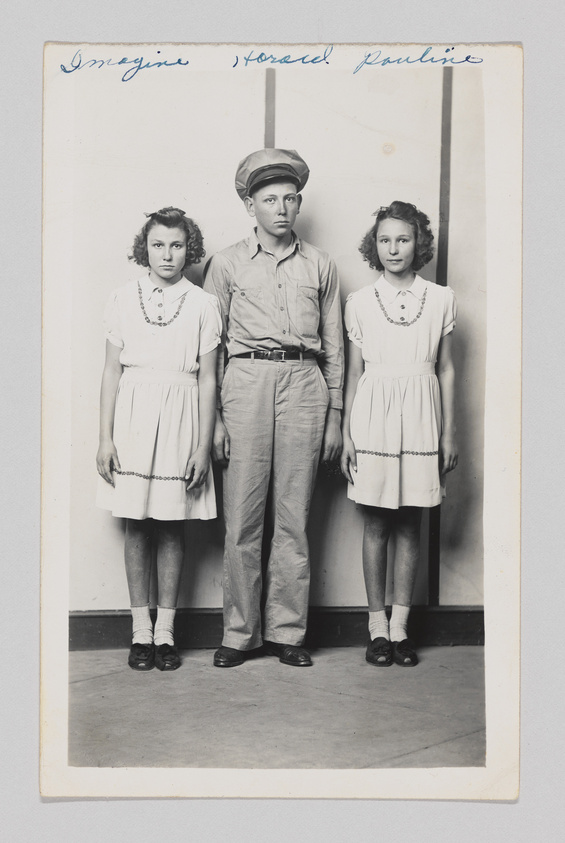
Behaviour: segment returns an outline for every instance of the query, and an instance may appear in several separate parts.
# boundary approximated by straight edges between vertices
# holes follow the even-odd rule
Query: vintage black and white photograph
[[[520,290],[522,52],[518,46],[447,44],[331,45],[51,44],[44,55],[42,663],[42,793],[47,796],[235,796],[486,799],[515,798],[518,785]]]

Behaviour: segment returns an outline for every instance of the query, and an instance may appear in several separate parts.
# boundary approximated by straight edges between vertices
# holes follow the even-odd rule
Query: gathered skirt
[[[213,519],[217,515],[213,478],[211,468],[204,486],[187,493],[185,476],[188,460],[198,445],[199,436],[198,389],[197,375],[190,373],[126,367],[120,380],[116,401],[113,436],[121,469],[114,472],[114,488],[99,476],[96,502],[99,507],[110,510],[114,516],[141,520],[147,518],[160,520]]]
[[[348,497],[358,503],[371,506],[395,509],[404,506],[430,507],[439,504],[445,492],[439,472],[439,442],[441,434],[441,398],[434,363],[420,363],[397,366],[368,363],[359,382],[351,414],[351,435],[356,448],[357,466],[353,484],[348,484]]]

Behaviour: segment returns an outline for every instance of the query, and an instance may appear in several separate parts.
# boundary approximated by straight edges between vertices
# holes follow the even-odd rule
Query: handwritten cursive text
[[[94,59],[84,60],[80,49],[77,50],[70,63],[70,66],[60,65],[61,69],[64,73],[69,74],[84,68],[122,66],[129,66],[122,76],[120,81],[127,82],[134,78],[139,71],[159,67],[187,66],[190,61],[179,58],[175,61],[157,60],[152,62],[146,61],[143,57],[131,58],[124,57],[119,60],[105,59]],[[157,54],[160,54],[161,50],[157,50]]]

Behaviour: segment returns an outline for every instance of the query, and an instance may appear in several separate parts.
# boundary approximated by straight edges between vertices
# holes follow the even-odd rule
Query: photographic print
[[[518,793],[519,541],[522,52],[519,46],[483,44],[254,44],[50,44],[44,58],[42,659],[41,785],[43,796],[102,796],[513,799]]]

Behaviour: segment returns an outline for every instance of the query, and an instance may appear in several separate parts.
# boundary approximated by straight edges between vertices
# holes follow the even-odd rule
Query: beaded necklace
[[[140,306],[146,322],[151,325],[161,327],[169,326],[178,316],[182,308],[188,291],[182,295],[178,308],[172,318],[166,322],[150,320],[145,309],[140,282],[138,280],[138,291]]]
[[[403,327],[407,327],[415,323],[420,317],[423,311],[427,294],[427,287],[425,290],[421,302],[420,308],[415,318],[410,321],[397,321],[392,319],[387,312],[383,304],[376,288],[374,288],[375,295],[383,313],[388,322],[395,325]]]

